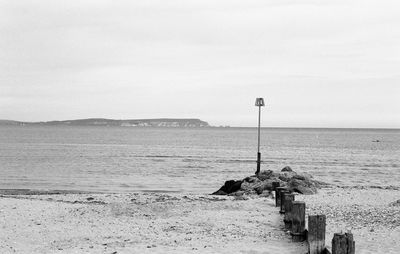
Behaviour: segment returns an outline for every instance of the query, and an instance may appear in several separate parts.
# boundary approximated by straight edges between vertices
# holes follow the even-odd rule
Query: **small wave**
[[[182,167],[180,168],[187,169],[205,169],[212,168],[212,166],[199,166],[193,165],[189,165],[187,166]]]
[[[183,156],[178,156],[162,155],[147,155],[143,156],[134,156],[132,157],[147,158],[180,158]]]
[[[383,164],[365,164],[364,167],[382,167],[386,165]]]
[[[357,186],[339,186],[340,188],[347,189],[376,189],[393,190],[400,190],[400,186],[388,185],[384,186],[386,185],[359,185]]]
[[[163,159],[153,159],[150,161],[157,162],[165,162],[165,160]]]
[[[0,194],[3,195],[47,195],[66,194],[80,194],[99,193],[97,192],[84,191],[76,190],[51,190],[31,189],[0,189]]]
[[[256,161],[257,160],[241,159],[243,160],[239,159],[226,159],[222,160],[218,159],[220,160],[215,160],[216,163],[255,163]],[[260,161],[263,162],[265,161]]]
[[[193,162],[200,161],[202,160],[196,159],[190,159],[186,158],[181,161],[183,162]]]
[[[139,190],[140,192],[149,193],[181,193],[184,191],[180,190],[170,190],[158,189],[154,189],[152,190]]]
[[[205,158],[201,156],[193,156],[177,155],[133,155],[130,157],[145,158]]]

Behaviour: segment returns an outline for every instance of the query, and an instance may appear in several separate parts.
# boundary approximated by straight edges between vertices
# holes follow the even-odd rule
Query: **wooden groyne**
[[[275,206],[280,208],[279,212],[284,215],[285,228],[289,230],[293,241],[298,242],[306,241],[308,244],[308,254],[355,254],[355,242],[352,233],[335,233],[332,242],[332,248],[331,252],[325,245],[326,225],[326,217],[324,214],[312,215],[308,215],[308,225],[307,229],[305,224],[306,212],[306,202],[295,201],[295,194],[290,192],[286,187],[279,187],[279,182],[273,183],[275,195]]]
[[[279,213],[283,215],[284,224],[286,229],[289,230],[293,240],[299,242],[307,241],[310,254],[332,253],[335,254],[355,254],[355,246],[352,233],[337,233],[332,240],[332,252],[327,249],[325,245],[326,217],[324,214],[308,215],[308,225],[306,225],[306,203],[295,200],[296,194],[317,194],[317,189],[330,185],[314,179],[311,175],[304,173],[300,174],[295,172],[288,165],[279,172],[275,172],[271,170],[262,171],[255,175],[247,177],[242,180],[228,180],[220,189],[213,193],[213,195],[233,195],[237,197],[245,195],[255,195],[253,194],[268,196],[271,192],[275,192],[275,206],[279,208]]]

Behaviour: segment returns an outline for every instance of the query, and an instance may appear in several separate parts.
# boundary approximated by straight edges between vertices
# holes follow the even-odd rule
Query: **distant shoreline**
[[[187,128],[200,127],[211,127],[208,123],[199,119],[189,118],[188,119],[182,118],[168,118],[146,119],[134,119],[122,120],[99,118],[90,118],[86,119],[65,120],[57,121],[31,122],[26,122],[10,120],[0,120],[0,125],[15,126],[32,126],[30,125],[38,126],[36,125],[43,126],[102,126],[106,127],[110,126],[131,127],[183,127]]]
[[[44,121],[32,122],[12,120],[4,120],[0,119],[0,126],[86,126],[109,127],[151,127],[155,128],[159,127],[164,128],[214,128],[229,129],[227,128],[240,129],[253,129],[258,127],[256,126],[234,126],[224,125],[214,126],[205,121],[195,118],[165,118],[143,119],[117,119],[95,118],[89,118],[85,119],[65,120]],[[322,130],[320,129],[329,130],[379,130],[398,131],[400,128],[384,127],[314,127],[310,126],[304,127],[295,126],[291,127],[283,126],[265,126],[261,129],[277,129],[300,130]]]
[[[215,126],[193,127],[179,127],[157,126],[128,126],[106,125],[63,125],[61,124],[57,125],[35,124],[27,124],[23,125],[15,124],[2,124],[0,121],[0,127],[57,127],[87,127],[110,128],[115,128],[138,129],[206,129],[221,129],[228,130],[249,129],[256,130],[258,127],[249,127],[227,126]],[[261,127],[261,130],[271,130],[306,131],[314,131],[318,130],[331,131],[391,131],[396,132],[400,131],[400,128],[348,128],[320,127]]]

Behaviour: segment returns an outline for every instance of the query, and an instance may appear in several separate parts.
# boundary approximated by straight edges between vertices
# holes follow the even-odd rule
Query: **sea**
[[[106,127],[56,126],[0,126],[0,189],[67,190],[113,193],[128,192],[155,192],[210,193],[216,191],[228,180],[239,180],[254,174],[256,169],[257,147],[257,128],[174,128]],[[400,129],[345,129],[261,128],[261,138],[262,170],[279,170],[288,165],[295,171],[308,173],[318,180],[344,187],[365,187],[400,188]]]

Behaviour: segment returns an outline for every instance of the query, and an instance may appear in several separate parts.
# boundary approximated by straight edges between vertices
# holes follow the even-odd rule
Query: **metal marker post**
[[[260,127],[261,111],[261,107],[264,106],[265,106],[264,99],[262,98],[256,98],[255,106],[258,106],[259,108],[258,125],[258,142],[257,159],[257,169],[255,173],[257,175],[258,175],[260,171],[261,161],[260,144]]]

